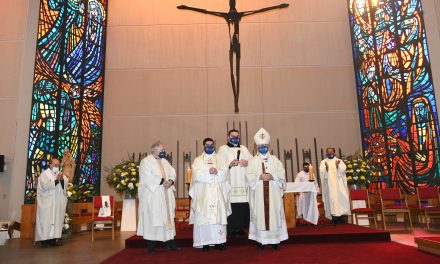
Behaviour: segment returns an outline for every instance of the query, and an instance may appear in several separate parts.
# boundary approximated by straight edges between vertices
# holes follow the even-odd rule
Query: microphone
[[[237,153],[237,160],[239,160],[240,156],[240,152],[242,151],[238,150]]]

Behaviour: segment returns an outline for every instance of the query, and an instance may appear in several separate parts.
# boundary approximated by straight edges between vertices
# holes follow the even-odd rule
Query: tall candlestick
[[[311,165],[309,165],[309,181],[311,182],[315,181],[314,170],[313,166]]]
[[[192,171],[190,167],[191,166],[187,166],[186,171],[186,184],[190,184],[192,179]]]

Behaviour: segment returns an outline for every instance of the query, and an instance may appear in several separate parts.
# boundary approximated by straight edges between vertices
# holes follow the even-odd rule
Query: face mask
[[[230,140],[230,142],[234,145],[238,145],[240,140],[240,137],[236,136],[238,137],[232,137]]]
[[[303,168],[304,172],[307,172],[305,173],[309,172],[309,168],[304,168],[304,170]]]
[[[327,158],[332,159],[336,156],[333,154],[327,154]]]
[[[59,168],[58,167],[54,167],[53,166],[52,171],[54,174],[58,174],[59,172]]]
[[[158,157],[162,159],[166,157],[166,152],[165,151],[161,151],[158,156],[160,156]]]
[[[215,149],[216,148],[212,145],[207,145],[209,146],[205,146],[204,149],[204,150],[206,154],[210,154],[214,153]]]
[[[267,154],[269,150],[268,146],[264,145],[260,145],[259,147],[258,145],[258,151],[259,153],[265,155],[263,154]]]

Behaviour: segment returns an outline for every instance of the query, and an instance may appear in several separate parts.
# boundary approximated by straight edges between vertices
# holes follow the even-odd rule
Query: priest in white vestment
[[[299,218],[303,218],[303,214],[306,210],[304,209],[309,206],[307,203],[307,199],[305,199],[305,194],[300,192],[297,196],[297,217]],[[303,170],[298,173],[295,178],[295,182],[309,182],[310,178],[309,168],[310,164],[308,162],[304,162],[303,165]],[[319,193],[319,188],[318,184],[316,180],[314,180],[314,182],[315,188],[317,193]]]
[[[285,171],[281,162],[277,157],[269,153],[270,134],[262,127],[254,137],[258,152],[249,162],[246,173],[246,180],[249,190],[250,219],[249,234],[249,239],[257,241],[257,249],[262,250],[265,245],[271,244],[274,249],[278,251],[280,242],[288,239],[288,235],[283,202],[286,181],[285,176]]]
[[[227,228],[229,233],[236,236],[244,236],[245,234],[244,229],[248,229],[250,220],[249,217],[250,213],[249,209],[247,188],[245,179],[246,169],[248,162],[253,156],[245,146],[240,144],[240,134],[238,130],[233,129],[228,132],[228,143],[220,147],[217,154],[223,156],[229,166],[229,176],[231,187],[230,198],[232,213],[228,218],[228,224]]]
[[[60,240],[62,236],[62,232],[64,224],[64,218],[66,210],[67,200],[66,190],[68,185],[68,179],[60,171],[60,164],[59,160],[54,158],[50,162],[49,168],[42,172],[38,177],[37,190],[37,198],[35,241],[40,241],[40,245],[43,247],[58,246],[62,245]]]
[[[149,253],[154,254],[156,246],[156,241],[164,242],[167,249],[174,251],[181,250],[174,244],[174,238],[176,234],[174,221],[175,213],[175,208],[174,185],[176,177],[176,173],[174,169],[165,158],[166,154],[163,144],[159,141],[152,144],[151,149],[151,154],[146,157],[141,161],[139,171],[139,178],[138,197],[139,201],[138,212],[138,220],[137,235],[142,237],[146,240]]]
[[[342,160],[335,157],[335,148],[328,148],[326,151],[326,158],[320,162],[321,187],[322,189],[322,199],[324,203],[325,215],[327,218],[332,219],[333,224],[346,223],[346,216],[350,214],[349,196],[348,192],[346,174],[346,166]]]
[[[197,248],[202,248],[203,251],[209,251],[209,246],[214,246],[220,250],[224,250],[227,236],[227,218],[231,213],[231,207],[229,199],[229,193],[231,189],[228,174],[228,165],[223,157],[215,153],[214,139],[208,138],[203,140],[204,152],[198,157],[194,161],[192,165],[192,179],[189,191],[191,198],[190,224],[194,224],[193,241],[193,246]]]

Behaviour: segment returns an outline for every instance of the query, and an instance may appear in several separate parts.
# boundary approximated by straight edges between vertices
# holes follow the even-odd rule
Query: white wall
[[[1,1],[0,16],[0,57],[0,136],[0,154],[5,155],[6,163],[6,171],[0,174],[0,219],[7,219],[13,215],[20,216],[20,203],[23,203],[24,183],[23,173],[15,174],[14,169],[15,162],[23,156],[25,159],[26,151],[17,152],[17,146],[21,145],[21,141],[25,139],[27,145],[27,139],[19,136],[24,134],[19,130],[19,124],[23,118],[29,120],[30,110],[30,105],[23,104],[22,91],[23,78],[26,66],[23,62],[28,61],[33,67],[33,60],[26,60],[25,55],[30,43],[35,43],[36,35],[33,33],[28,44],[29,37],[27,30],[29,26],[33,27],[36,32],[37,23],[30,24],[28,13],[30,8],[28,0],[5,0]],[[24,78],[31,81],[26,89],[29,94],[25,96],[30,98],[32,89],[32,72],[27,73],[31,73]],[[14,209],[10,211],[10,204],[16,199],[18,202]],[[39,11],[33,9],[34,13]],[[19,182],[23,184],[16,184]]]

